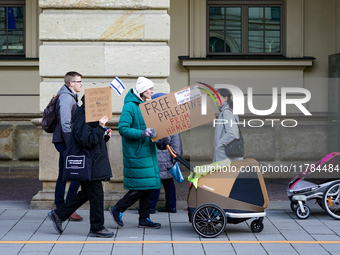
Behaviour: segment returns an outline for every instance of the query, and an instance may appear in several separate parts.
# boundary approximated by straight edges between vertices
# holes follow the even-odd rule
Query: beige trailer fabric
[[[269,200],[264,180],[260,170],[260,165],[255,159],[246,159],[245,160],[237,161],[233,161],[230,168],[225,168],[224,171],[211,172],[204,176],[201,176],[198,181],[198,186],[196,190],[194,186],[191,188],[188,195],[188,206],[194,208],[205,203],[213,203],[218,205],[224,209],[254,211],[263,211],[268,205]],[[229,196],[235,182],[241,171],[256,171],[257,176],[262,192],[264,202],[263,206],[259,206],[229,198]],[[247,190],[247,187],[243,188]]]
[[[218,205],[219,206],[223,209],[230,210],[236,210],[252,212],[263,212],[266,207],[262,206],[258,206],[247,203],[240,201],[235,200],[227,197],[221,196],[207,190],[205,190],[201,188],[196,189],[193,187],[190,191],[190,193],[188,197],[188,207],[192,208],[196,208],[201,205],[209,203]]]

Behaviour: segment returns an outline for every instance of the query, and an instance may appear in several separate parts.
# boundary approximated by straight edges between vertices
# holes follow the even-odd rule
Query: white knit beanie
[[[140,94],[147,90],[148,89],[152,88],[153,86],[154,88],[154,83],[150,80],[144,77],[140,77],[137,79],[136,88],[137,91],[139,95]]]

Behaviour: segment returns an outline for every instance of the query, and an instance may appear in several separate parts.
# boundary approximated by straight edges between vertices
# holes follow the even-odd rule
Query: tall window
[[[24,55],[24,9],[24,1],[0,1],[0,56],[7,55]]]
[[[282,55],[282,1],[261,1],[261,5],[255,4],[260,1],[216,1],[208,0],[208,55]]]

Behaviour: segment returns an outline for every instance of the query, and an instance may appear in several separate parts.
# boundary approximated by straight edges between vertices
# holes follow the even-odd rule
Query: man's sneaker
[[[158,212],[166,212],[171,213],[175,213],[178,211],[174,208],[169,208],[165,206],[165,207],[160,208],[159,207]]]
[[[114,220],[119,226],[123,227],[124,225],[123,220],[122,222],[122,217],[123,213],[119,212],[115,207],[116,206],[113,206],[109,208],[109,211],[112,216]]]
[[[161,224],[160,223],[156,223],[152,221],[148,218],[140,218],[138,227],[141,228],[153,228],[157,229],[161,228]]]
[[[103,230],[97,231],[90,231],[90,232],[89,236],[92,237],[108,238],[112,237],[114,234],[114,233],[109,231],[108,229],[104,228]]]
[[[62,226],[62,222],[54,211],[52,209],[52,211],[48,213],[48,216],[53,223],[53,225],[56,231],[60,234],[62,234],[63,231]]]
[[[79,221],[83,220],[83,218],[75,212],[69,217],[69,220],[74,221]]]

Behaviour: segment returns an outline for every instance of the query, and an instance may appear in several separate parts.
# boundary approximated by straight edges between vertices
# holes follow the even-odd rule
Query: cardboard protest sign
[[[112,117],[112,95],[111,88],[112,87],[108,86],[107,87],[89,88],[85,89],[85,121],[86,123],[90,122],[99,121],[103,116],[107,116],[110,120]]]
[[[158,135],[151,140],[155,141],[168,136],[185,131],[190,129],[210,122],[215,119],[214,113],[209,101],[204,105],[202,106],[202,100],[201,91],[197,86],[192,87],[187,87],[182,89],[143,103],[139,106],[147,127],[156,129]],[[202,115],[202,107],[206,108],[206,115]]]

